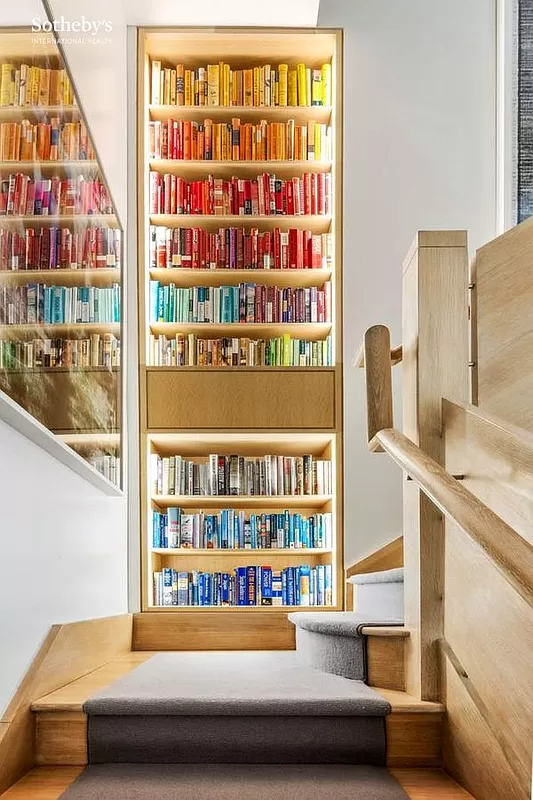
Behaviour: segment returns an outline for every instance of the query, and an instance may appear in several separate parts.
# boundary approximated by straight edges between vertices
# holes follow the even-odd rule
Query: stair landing
[[[38,766],[80,766],[87,763],[87,718],[83,711],[83,704],[94,694],[128,673],[156,654],[152,652],[130,652],[73,682],[39,699],[32,704],[32,709],[36,714],[36,761]],[[436,767],[441,765],[441,736],[443,704],[420,701],[404,692],[373,687],[391,704],[392,712],[386,719],[388,746],[387,765],[391,767]]]

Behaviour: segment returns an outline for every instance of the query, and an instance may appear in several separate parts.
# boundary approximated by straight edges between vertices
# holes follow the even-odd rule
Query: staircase
[[[167,764],[176,781],[183,772],[182,764],[202,764],[210,770],[221,768],[223,775],[227,764],[260,765],[288,765],[282,769],[302,769],[291,765],[313,764],[313,769],[339,769],[369,767],[438,767],[441,761],[442,704],[417,700],[405,692],[404,656],[410,632],[400,624],[366,624],[355,613],[290,614],[296,629],[296,651],[214,652],[130,652],[32,703],[32,711],[36,718],[36,764],[43,767],[82,767],[86,765],[135,763],[140,764]],[[13,787],[6,797],[30,797]],[[316,635],[324,640],[319,649],[313,645]],[[340,780],[338,772],[327,773],[332,780]],[[366,780],[374,779],[364,771],[358,774]],[[235,781],[234,772],[223,780]],[[330,789],[341,799],[340,789]]]

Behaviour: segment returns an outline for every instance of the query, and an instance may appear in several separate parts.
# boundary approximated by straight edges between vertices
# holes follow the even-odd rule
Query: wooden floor
[[[62,792],[73,782],[84,768],[78,767],[41,767],[33,770],[1,796],[7,800],[58,800]],[[391,769],[390,771],[403,787],[411,800],[463,800],[473,797],[451,779],[448,775],[441,770],[435,769]]]

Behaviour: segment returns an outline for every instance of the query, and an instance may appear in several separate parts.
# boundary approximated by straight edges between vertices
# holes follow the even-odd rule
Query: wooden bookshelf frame
[[[293,563],[322,563],[329,558],[334,565],[334,605],[329,607],[312,607],[318,612],[345,608],[343,558],[343,458],[342,233],[342,86],[343,42],[341,29],[191,27],[187,28],[139,28],[138,33],[138,117],[137,121],[139,360],[140,427],[141,601],[142,612],[216,616],[222,629],[231,625],[232,612],[250,615],[249,625],[258,630],[258,648],[264,623],[259,621],[271,617],[271,625],[280,625],[280,646],[287,646],[285,613],[296,608],[232,607],[153,607],[151,575],[153,565],[191,564],[195,558],[210,569],[246,563],[263,563],[266,556],[278,566]],[[150,508],[166,508],[165,498],[149,496],[148,457],[153,442],[169,454],[178,439],[185,448],[174,448],[175,453],[192,453],[198,445],[206,452],[224,439],[228,446],[243,445],[238,453],[257,452],[258,441],[274,440],[288,454],[316,452],[316,441],[322,440],[322,452],[334,453],[334,492],[328,497],[262,498],[207,498],[200,497],[172,498],[190,509],[236,507],[253,510],[285,507],[312,512],[325,509],[335,511],[335,552],[299,550],[203,551],[152,551],[148,523]],[[312,119],[333,125],[333,162],[264,161],[248,162],[158,161],[152,167],[192,179],[205,174],[248,176],[266,171],[295,176],[306,171],[332,171],[332,213],[328,216],[285,216],[281,217],[203,216],[150,214],[148,210],[147,176],[149,168],[146,146],[148,121],[173,118],[201,119],[207,115],[217,121],[236,115],[244,121],[294,119],[298,125]],[[317,281],[333,280],[332,324],[302,324],[300,334],[307,338],[322,338],[332,328],[335,356],[334,367],[280,368],[153,367],[147,364],[147,287],[150,277],[184,286],[239,282],[248,276],[258,283],[301,286],[320,285]],[[332,63],[333,107],[270,107],[150,106],[149,57],[196,66],[223,60],[237,67],[283,62]],[[147,232],[150,224],[174,227],[196,225],[210,230],[232,225],[270,229],[295,227],[333,235],[334,258],[332,271],[291,270],[215,271],[160,270],[151,276],[147,262]],[[270,384],[260,422],[243,426],[240,408],[223,404],[235,379],[247,390],[263,380]],[[300,407],[305,410],[305,422],[289,414],[284,421],[276,397],[288,383],[300,396]],[[186,404],[175,401],[183,392],[197,401],[187,420],[175,410]],[[201,327],[170,323],[166,329],[170,333]],[[217,386],[223,398],[209,400],[212,386]],[[243,332],[254,327],[235,324],[229,328]],[[269,332],[276,336],[285,325],[273,325]],[[165,324],[151,326],[155,333],[165,332]],[[202,329],[215,335],[216,326],[206,324]],[[223,409],[216,413],[218,399]],[[265,452],[275,452],[273,443]]]

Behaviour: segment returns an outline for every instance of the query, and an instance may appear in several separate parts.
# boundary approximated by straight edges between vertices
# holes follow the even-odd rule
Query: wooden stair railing
[[[364,341],[364,355],[367,401],[367,432],[369,449],[373,452],[387,452],[402,469],[443,513],[481,547],[508,582],[529,605],[533,607],[533,546],[529,543],[443,468],[400,431],[394,429],[393,421],[390,346],[390,335],[386,326],[378,325],[366,330]]]

